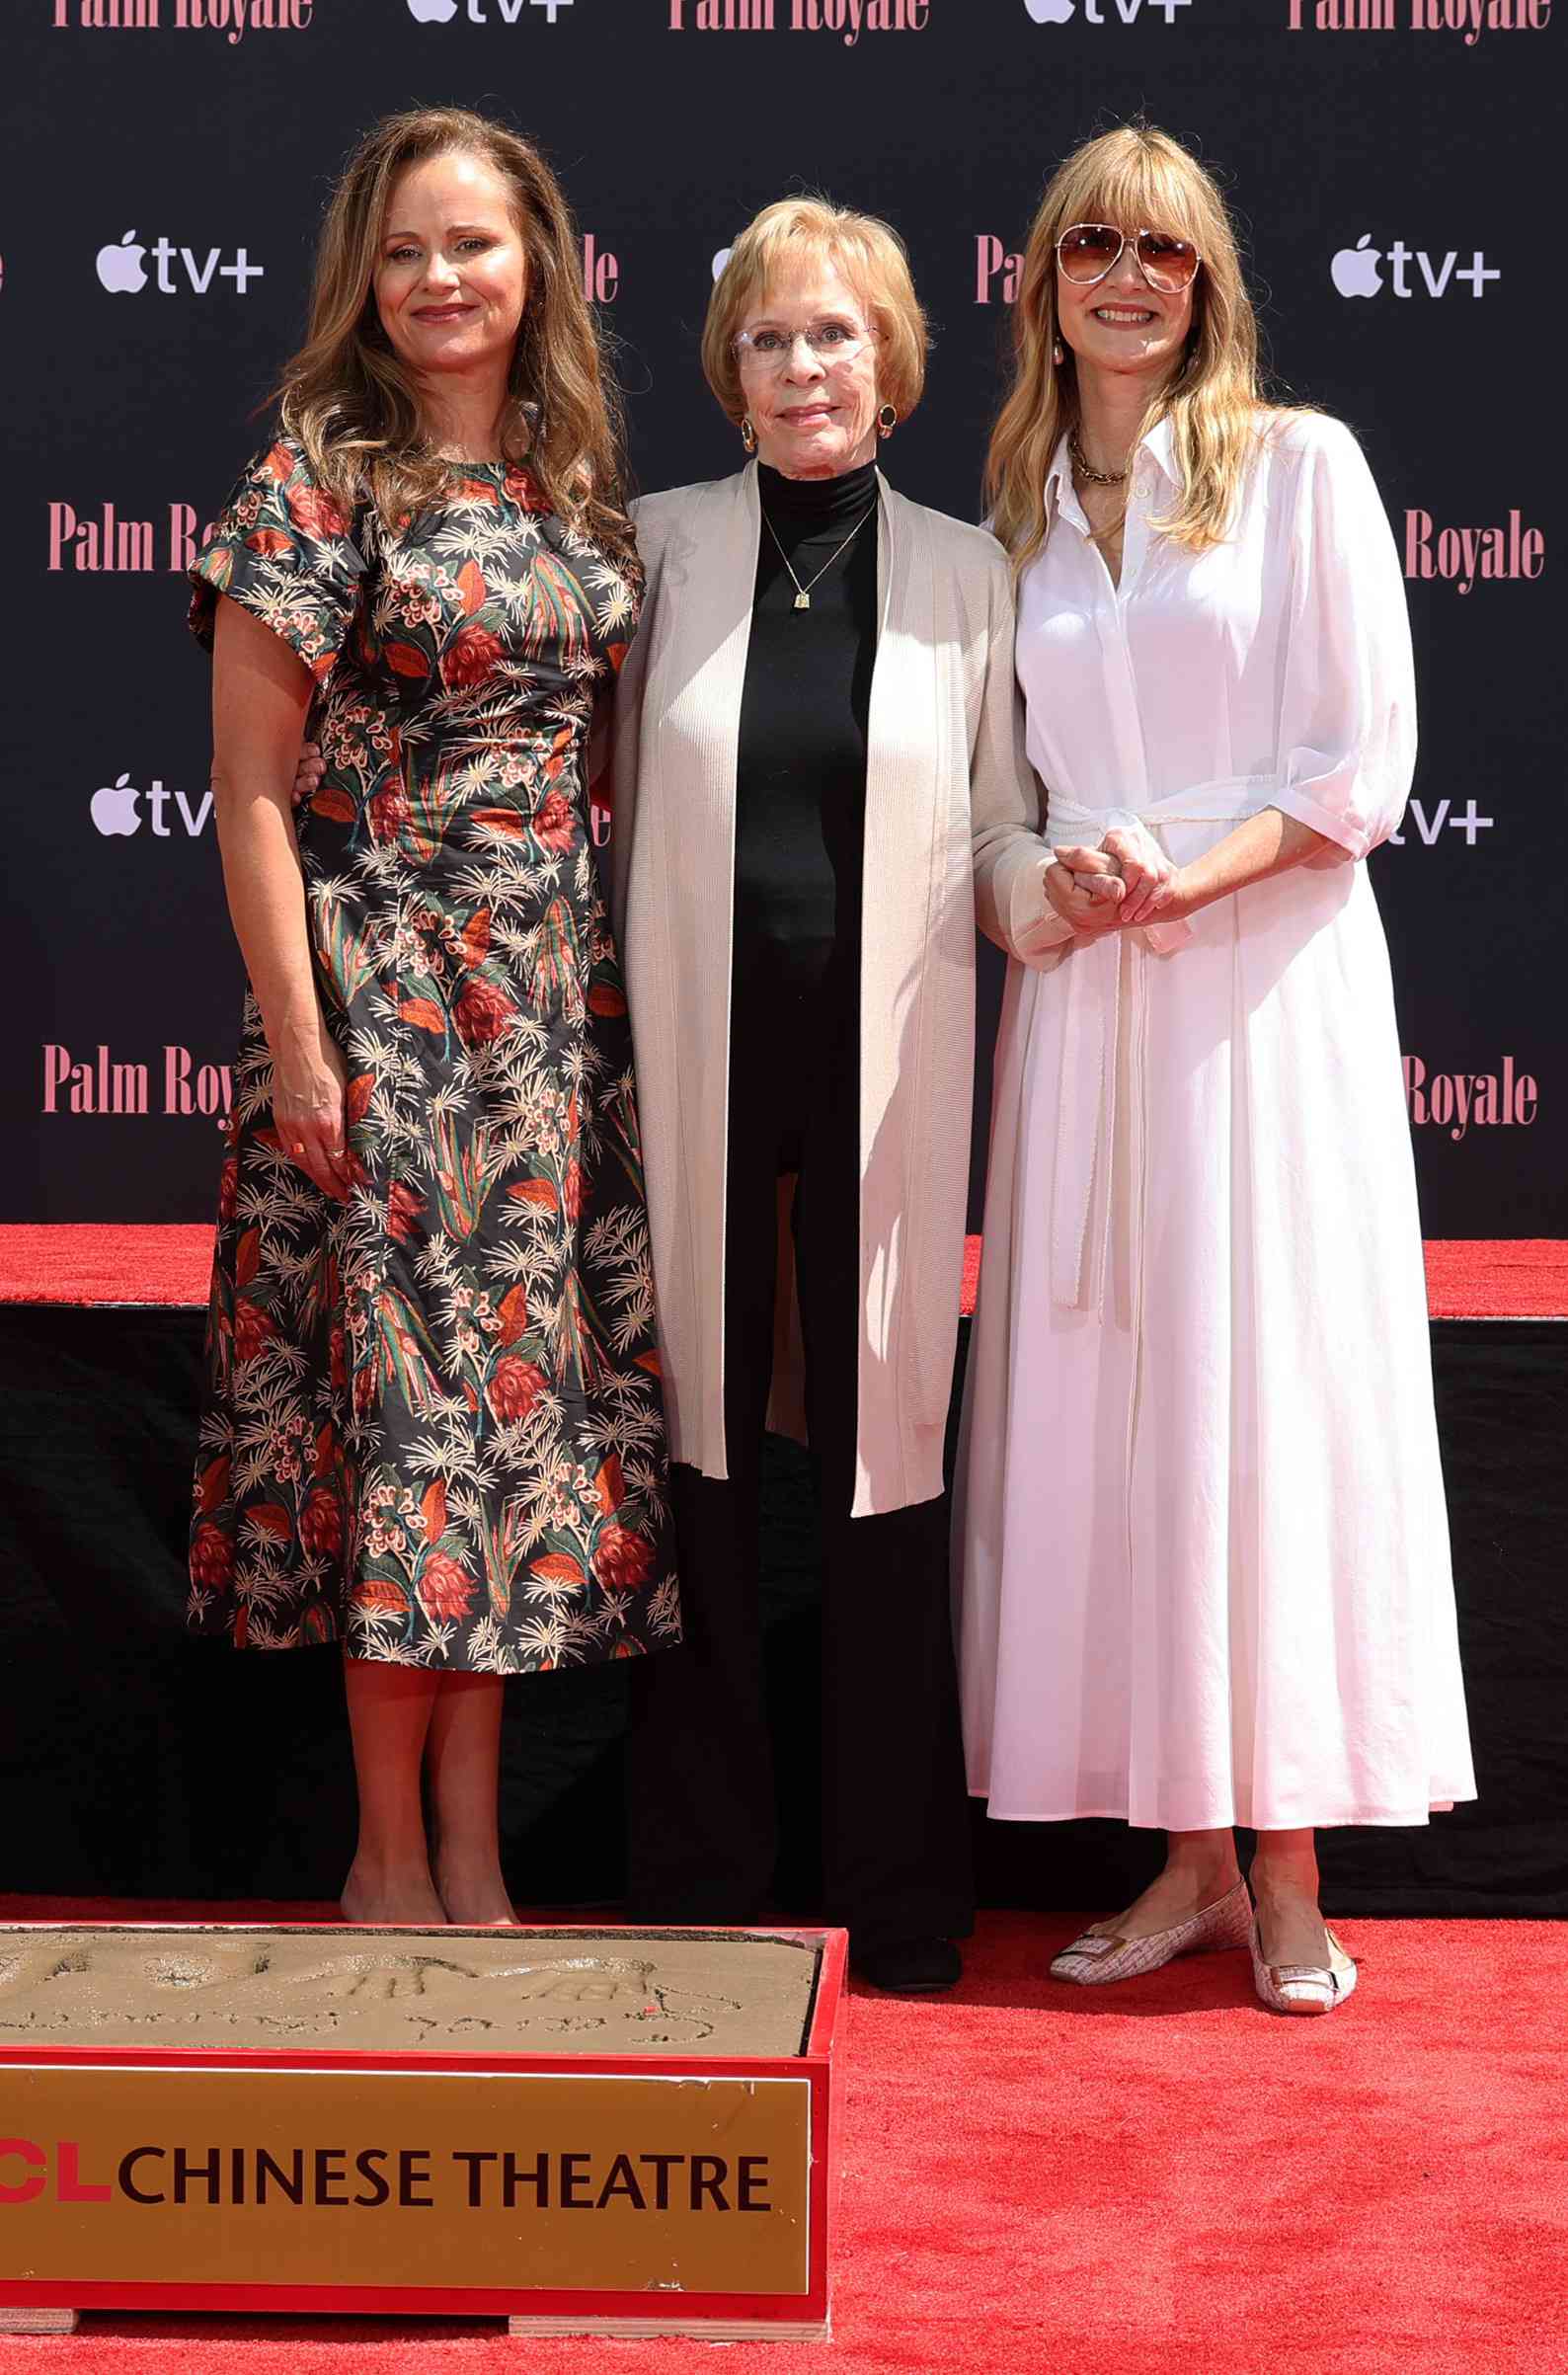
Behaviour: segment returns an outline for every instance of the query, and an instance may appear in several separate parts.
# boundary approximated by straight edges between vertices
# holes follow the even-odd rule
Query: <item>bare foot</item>
[[[1091,1926],[1091,1934],[1133,1939],[1142,1939],[1181,1926],[1221,1899],[1238,1883],[1239,1870],[1233,1860],[1214,1866],[1168,1865],[1131,1907],[1119,1916],[1105,1918]]]
[[[1272,1888],[1266,1876],[1259,1875],[1254,1867],[1253,1881],[1262,1960],[1276,1969],[1292,1966],[1317,1968],[1329,1968],[1330,1955],[1325,1925],[1313,1893],[1286,1884]]]
[[[392,1869],[372,1866],[357,1856],[342,1891],[341,1909],[350,1924],[385,1924],[414,1927],[447,1926],[448,1917],[426,1864]]]
[[[522,1927],[512,1906],[498,1863],[466,1865],[438,1857],[436,1866],[438,1892],[446,1920],[453,1925],[467,1927]]]

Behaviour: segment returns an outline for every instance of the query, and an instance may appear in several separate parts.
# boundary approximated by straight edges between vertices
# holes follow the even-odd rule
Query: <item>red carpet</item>
[[[207,1295],[213,1231],[206,1225],[151,1226],[114,1225],[26,1227],[0,1225],[0,1303],[204,1305]],[[1568,1240],[1428,1241],[1426,1250],[1430,1309],[1434,1317],[1560,1317],[1568,1315]],[[967,1240],[962,1308],[973,1311],[981,1244],[974,1235]]]
[[[708,2364],[720,2375],[1531,2375],[1568,2366],[1568,2021],[1563,2013],[1560,1929],[1544,1924],[1351,1923],[1345,1939],[1363,1964],[1357,1999],[1329,2020],[1289,2022],[1258,2008],[1241,1954],[1200,1958],[1105,1992],[1064,1990],[1040,1976],[1070,1925],[1058,1918],[984,1916],[958,1998],[912,2005],[857,1993],[851,2009],[833,2343],[731,2345],[715,2358],[693,2342],[509,2342],[494,2323],[89,2318],[76,2337],[0,2338],[0,2375],[666,2375]],[[0,1918],[167,1915],[176,1909],[0,1902]]]
[[[207,1299],[214,1231],[205,1225],[158,1225],[0,1226],[0,1303],[203,1306]]]
[[[1433,1317],[1562,1317],[1568,1314],[1568,1241],[1520,1239],[1497,1241],[1428,1241],[1425,1246],[1429,1303]]]

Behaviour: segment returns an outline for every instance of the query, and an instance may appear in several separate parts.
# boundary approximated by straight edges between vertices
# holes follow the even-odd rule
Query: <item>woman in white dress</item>
[[[1473,1792],[1433,1407],[1423,1265],[1387,955],[1365,856],[1397,827],[1412,775],[1416,718],[1403,587],[1383,508],[1354,436],[1332,419],[1267,407],[1258,395],[1255,327],[1222,198],[1197,161],[1160,132],[1134,126],[1088,142],[1054,177],[1031,233],[1016,317],[1016,376],[990,450],[993,526],[1020,570],[1017,651],[1032,760],[1048,792],[1056,943],[1010,965],[997,1057],[981,1289],[968,1383],[955,1521],[969,1782],[1001,1820],[1112,1816],[1169,1833],[1166,1868],[1141,1898],[1057,1957],[1056,1977],[1103,1984],[1203,1946],[1251,1944],[1259,1997],[1281,2011],[1328,2011],[1356,1976],[1319,1915],[1315,1825],[1410,1825]],[[1258,1831],[1249,1904],[1230,1826]]]

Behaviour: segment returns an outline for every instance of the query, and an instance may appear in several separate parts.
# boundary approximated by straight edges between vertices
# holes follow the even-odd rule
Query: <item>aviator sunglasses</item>
[[[1082,223],[1067,228],[1056,244],[1059,270],[1071,283],[1090,286],[1114,272],[1126,247],[1131,246],[1139,271],[1149,286],[1159,293],[1178,293],[1193,282],[1201,258],[1195,246],[1179,238],[1143,228],[1129,236],[1110,224]]]

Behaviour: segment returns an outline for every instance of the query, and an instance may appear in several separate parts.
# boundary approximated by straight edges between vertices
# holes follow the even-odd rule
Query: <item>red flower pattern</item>
[[[529,469],[520,466],[508,469],[504,484],[506,496],[523,512],[535,515],[550,515],[554,509]]]
[[[654,1561],[653,1547],[644,1537],[612,1522],[601,1528],[594,1551],[594,1572],[597,1580],[608,1588],[619,1591],[632,1591],[641,1587],[652,1572]]]
[[[431,1550],[425,1560],[418,1579],[419,1597],[428,1614],[435,1621],[457,1622],[465,1616],[476,1588],[475,1580],[450,1556],[438,1550]]]
[[[487,1398],[496,1417],[504,1423],[512,1423],[528,1415],[546,1389],[547,1380],[539,1367],[516,1355],[507,1354],[498,1359],[487,1388]]]
[[[614,941],[590,864],[583,760],[593,701],[637,626],[641,572],[557,517],[528,471],[479,465],[454,475],[450,502],[388,522],[365,509],[354,524],[284,435],[243,477],[194,572],[193,625],[208,644],[219,593],[251,609],[309,666],[319,686],[311,732],[325,755],[321,782],[293,811],[322,1009],[345,1066],[349,1199],[328,1198],[286,1162],[260,1015],[248,1004],[222,1177],[205,1394],[191,1540],[192,1623],[259,1647],[340,1638],[353,1653],[467,1670],[533,1671],[638,1653],[678,1636],[628,1019]],[[639,1449],[631,1482],[603,1446],[628,1424]]]
[[[234,1337],[237,1356],[242,1363],[255,1359],[274,1336],[274,1325],[268,1313],[247,1299],[241,1298],[236,1302],[234,1317]]]
[[[517,1020],[517,1008],[498,987],[478,973],[469,976],[458,995],[454,1011],[455,1027],[464,1044],[471,1048],[487,1046],[505,1035]]]
[[[290,515],[305,532],[320,542],[346,536],[350,523],[348,515],[333,497],[319,489],[303,487],[289,489],[286,499]]]
[[[233,1539],[219,1525],[204,1519],[194,1530],[190,1551],[191,1572],[196,1583],[204,1589],[214,1591],[226,1590],[231,1580],[234,1562]]]
[[[577,831],[576,818],[570,803],[560,789],[552,789],[534,811],[529,822],[534,837],[545,847],[556,852],[562,852],[571,846]]]
[[[440,673],[443,680],[451,689],[470,689],[482,682],[492,673],[504,656],[505,648],[498,634],[476,621],[470,621],[454,635],[441,654]]]
[[[308,1552],[316,1556],[334,1554],[343,1547],[342,1512],[336,1493],[319,1485],[307,1497],[300,1512],[299,1521],[300,1539]]]
[[[366,806],[366,818],[372,837],[379,844],[395,842],[409,822],[410,810],[408,798],[402,783],[394,778],[373,795]]]

